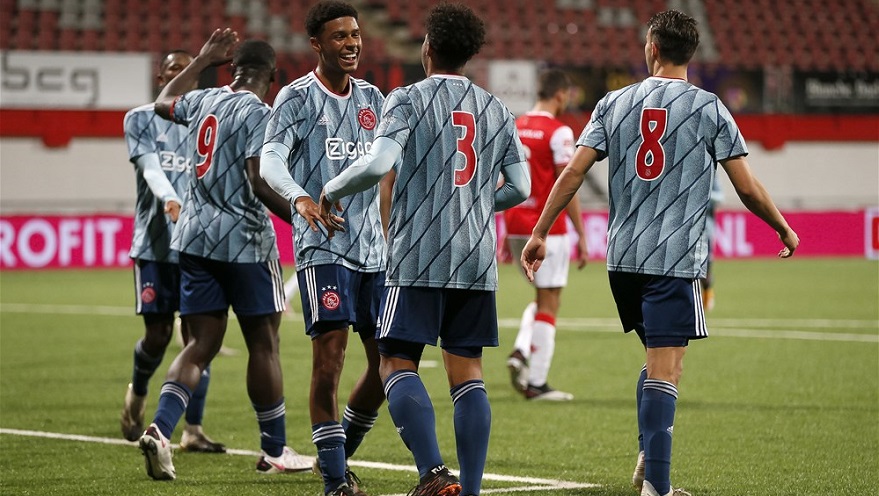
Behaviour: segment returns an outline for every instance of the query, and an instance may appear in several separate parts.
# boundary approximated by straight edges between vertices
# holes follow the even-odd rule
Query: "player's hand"
[[[578,270],[582,270],[587,264],[588,260],[588,249],[586,240],[585,236],[581,236],[578,241],[577,248],[577,258],[576,256]]]
[[[799,244],[799,239],[797,234],[790,227],[783,233],[778,233],[780,239],[785,246],[777,255],[781,258],[789,258],[793,255]]]
[[[164,211],[170,218],[172,222],[176,223],[179,217],[181,206],[178,202],[173,200],[170,200],[165,203]]]
[[[332,237],[335,231],[346,232],[343,224],[345,219],[333,213],[334,208],[340,212],[343,210],[340,202],[338,201],[334,203],[330,202],[326,197],[324,192],[322,189],[318,203],[319,209],[319,214],[322,219],[324,224],[328,229],[328,231],[332,230],[333,232],[329,232],[329,237]]]
[[[214,30],[210,37],[201,50],[198,57],[205,60],[211,65],[221,65],[232,61],[232,50],[234,46],[238,41],[238,34],[230,28],[220,29],[219,28]]]
[[[534,282],[534,274],[540,267],[546,255],[546,243],[544,238],[538,238],[532,235],[527,242],[522,252],[520,259],[520,263],[526,277],[530,282]]]

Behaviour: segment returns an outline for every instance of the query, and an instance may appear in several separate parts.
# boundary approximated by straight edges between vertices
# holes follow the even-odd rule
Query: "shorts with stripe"
[[[384,283],[384,272],[367,273],[355,271],[341,265],[329,264],[308,267],[297,272],[301,298],[306,330],[306,334],[314,338],[324,332],[346,328],[351,325],[363,340],[375,336],[379,305]]]
[[[538,271],[534,272],[534,288],[561,288],[567,285],[570,264],[571,246],[567,233],[546,236],[546,255]],[[508,235],[507,237],[513,262],[518,265],[523,250],[529,238],[528,236]]]
[[[278,260],[252,263],[237,263],[213,260],[201,257],[180,253],[179,261],[181,273],[181,294],[180,311],[181,315],[200,314],[218,311],[227,311],[230,305],[237,316],[252,316],[265,315],[283,311],[285,307],[282,270]]]
[[[380,319],[377,325],[377,336],[379,340],[390,339],[435,346],[439,337],[441,348],[498,347],[498,331],[495,292],[476,290],[394,286],[385,288],[379,312]]]
[[[134,264],[134,273],[136,312],[138,315],[149,314],[172,314],[178,310],[180,305],[180,270],[178,264],[135,259]]]
[[[635,330],[647,348],[686,346],[689,340],[705,338],[708,336],[702,304],[701,287],[697,279],[691,279],[614,271],[608,271],[610,285],[624,331]]]

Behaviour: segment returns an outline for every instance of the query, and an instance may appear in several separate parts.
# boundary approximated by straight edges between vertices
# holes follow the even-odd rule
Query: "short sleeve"
[[[198,107],[199,102],[204,98],[205,90],[195,90],[177,97],[171,107],[171,117],[173,121],[181,124],[188,125],[193,116],[193,114]]]
[[[567,164],[573,156],[574,150],[574,139],[573,130],[568,126],[564,125],[557,128],[553,133],[549,142],[553,157],[553,163],[557,165],[562,164]]]
[[[245,158],[260,157],[264,142],[266,127],[269,120],[270,112],[269,108],[263,104],[254,105],[252,110],[248,112],[246,119],[247,124],[246,128],[248,131],[245,152]]]
[[[413,107],[405,88],[398,88],[390,93],[384,102],[381,119],[376,132],[376,137],[381,136],[391,138],[399,144],[405,149],[411,130],[409,120],[412,115]]]
[[[590,118],[589,122],[582,132],[577,142],[577,146],[586,146],[595,149],[599,154],[598,160],[604,159],[607,155],[607,137],[605,128],[604,117],[606,111],[607,99],[607,95],[599,101]]]
[[[153,126],[150,126],[151,119],[158,118],[152,109],[145,109],[142,108],[129,111],[125,116],[123,123],[124,133],[129,155],[129,159],[132,163],[139,157],[146,154],[156,152],[156,141],[153,130]]]
[[[304,97],[301,90],[294,90],[289,86],[285,86],[277,95],[273,106],[267,118],[265,126],[264,144],[273,143],[278,143],[292,150],[297,148],[300,142],[298,130],[303,121],[298,117],[304,102]]]
[[[717,105],[717,134],[713,142],[714,155],[715,160],[719,161],[740,156],[744,156],[748,154],[747,146],[734,119],[728,110],[719,99],[716,99]]]

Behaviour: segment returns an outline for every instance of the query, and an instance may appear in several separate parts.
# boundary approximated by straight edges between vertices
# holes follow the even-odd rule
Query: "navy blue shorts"
[[[439,337],[441,347],[449,352],[454,348],[468,351],[454,355],[473,356],[472,348],[498,347],[498,334],[495,292],[460,289],[450,289],[394,286],[385,288],[380,309],[380,320],[377,326],[377,335],[381,345],[382,340],[394,340],[435,346]]]
[[[135,259],[134,268],[136,311],[137,315],[150,314],[172,314],[180,308],[180,270],[178,264]]]
[[[297,271],[306,330],[306,334],[314,338],[324,332],[353,326],[353,330],[359,334],[362,340],[375,336],[376,323],[381,296],[384,285],[384,272],[370,273],[358,272],[340,265],[331,264],[310,267]]]
[[[701,288],[698,279],[690,279],[613,271],[608,271],[610,286],[615,300],[622,325],[625,332],[635,330],[642,342],[649,348],[686,346],[689,340],[708,337],[702,305]]]
[[[181,275],[180,315],[201,314],[219,311],[227,311],[230,305],[237,316],[252,316],[265,315],[283,311],[285,298],[283,288],[283,278],[280,264],[277,260],[265,262],[249,263],[237,263],[218,261],[181,253],[179,259]]]

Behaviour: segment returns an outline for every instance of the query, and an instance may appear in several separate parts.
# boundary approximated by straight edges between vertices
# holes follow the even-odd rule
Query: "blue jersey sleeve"
[[[197,111],[199,104],[204,97],[206,90],[194,90],[177,97],[174,102],[171,109],[171,117],[173,121],[181,124],[188,125]]]
[[[269,108],[261,104],[253,106],[253,110],[249,112],[246,119],[247,139],[245,153],[245,158],[260,157],[264,141],[266,127],[269,117]]]
[[[127,112],[124,118],[123,125],[126,143],[129,155],[129,160],[133,162],[140,156],[150,153],[157,153],[156,142],[153,130],[155,128],[149,124],[153,118],[158,118],[150,105],[150,108],[140,107]]]
[[[397,142],[404,150],[409,139],[411,129],[409,121],[413,113],[413,107],[411,101],[405,88],[398,88],[390,93],[384,103],[382,110],[382,115],[376,135],[390,138]]]
[[[717,121],[717,134],[713,140],[714,158],[719,161],[748,154],[747,146],[734,119],[728,110],[718,97],[716,100]]]
[[[589,122],[582,132],[577,142],[577,146],[586,146],[595,149],[598,153],[598,160],[602,160],[607,157],[607,136],[605,128],[604,117],[606,111],[607,97],[605,95],[598,103],[593,111]]]

